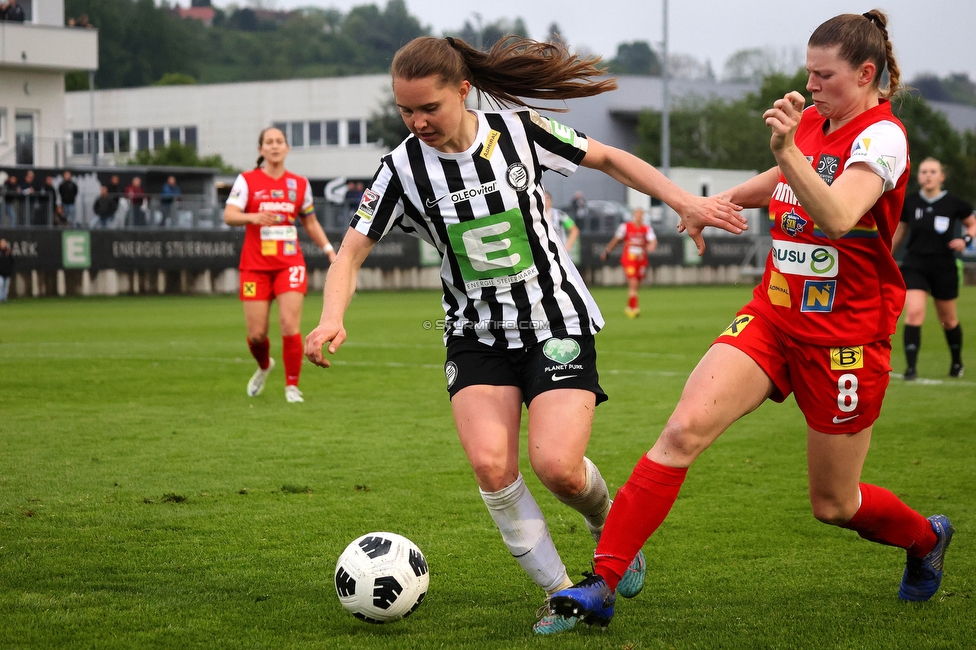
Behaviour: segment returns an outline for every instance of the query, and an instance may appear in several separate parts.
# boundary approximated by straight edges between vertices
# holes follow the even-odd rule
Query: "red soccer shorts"
[[[635,278],[642,280],[646,277],[647,263],[640,264],[634,263],[622,262],[622,267],[626,278],[631,279]]]
[[[284,292],[299,292],[304,295],[307,290],[307,279],[306,268],[303,264],[275,270],[264,271],[240,270],[240,287],[239,296],[242,301],[268,301]]]
[[[755,361],[770,378],[775,386],[772,399],[781,403],[792,391],[809,427],[819,432],[830,434],[856,433],[872,425],[879,416],[885,392],[889,382],[891,345],[889,339],[858,346],[825,347],[802,342],[775,328],[772,324],[747,306],[737,314],[733,322],[714,342],[730,345],[742,351]]]

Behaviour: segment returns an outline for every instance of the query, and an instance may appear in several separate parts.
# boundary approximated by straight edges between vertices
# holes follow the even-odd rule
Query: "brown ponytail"
[[[555,100],[592,96],[618,88],[615,79],[593,80],[605,74],[597,65],[599,57],[583,59],[572,53],[561,43],[543,43],[516,36],[509,36],[500,40],[486,53],[471,47],[461,39],[425,37],[416,38],[397,52],[391,66],[391,76],[395,79],[411,80],[438,75],[446,84],[455,85],[467,80],[500,107],[530,106],[520,98]]]
[[[853,66],[858,66],[868,61],[874,63],[877,71],[872,85],[879,90],[880,97],[891,98],[900,90],[900,70],[894,56],[887,29],[888,16],[880,10],[875,9],[863,14],[841,14],[820,25],[811,36],[807,46],[822,48],[840,45],[840,57]],[[886,68],[889,79],[886,88],[881,89],[881,79]]]

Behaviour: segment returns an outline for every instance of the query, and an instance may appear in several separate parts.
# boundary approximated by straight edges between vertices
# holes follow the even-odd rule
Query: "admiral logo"
[[[771,304],[782,307],[788,308],[792,308],[792,303],[790,290],[788,282],[783,275],[771,270],[769,282],[767,288],[767,294]]]
[[[284,194],[284,190],[278,189],[271,189],[270,194],[272,199],[283,199],[285,195]]]
[[[295,210],[294,204],[292,203],[281,201],[266,201],[259,204],[258,210],[262,212],[281,213],[294,214]]]
[[[838,276],[838,250],[832,246],[798,243],[774,240],[771,254],[774,267],[783,274],[790,275],[817,276],[829,278]]]
[[[833,304],[836,291],[836,280],[823,281],[811,280],[804,281],[803,298],[800,308],[801,312],[827,313],[832,311]]]
[[[817,165],[817,173],[826,184],[831,185],[836,176],[841,158],[832,155],[822,154]]]
[[[830,348],[830,357],[831,361],[830,366],[831,370],[838,370],[842,371],[863,368],[863,346],[856,346],[854,347],[834,347]]]
[[[808,220],[804,219],[793,210],[781,216],[782,217],[782,224],[782,230],[794,238],[798,233],[803,232],[805,226],[808,222]]]
[[[510,187],[517,192],[525,191],[528,187],[529,183],[529,176],[527,167],[521,163],[515,163],[508,167],[506,174],[506,180]]]
[[[358,208],[355,214],[363,219],[367,221],[371,220],[375,214],[380,196],[376,193],[369,189],[366,189],[363,195]]]
[[[730,325],[724,330],[720,336],[730,336],[737,337],[751,321],[755,317],[751,315],[741,315],[736,317]]]
[[[772,198],[778,201],[794,206],[799,205],[797,198],[788,184],[784,182],[777,183],[777,185],[773,193]]]
[[[480,155],[483,159],[490,160],[491,157],[496,147],[501,134],[495,130],[490,130],[489,134],[482,148]]]

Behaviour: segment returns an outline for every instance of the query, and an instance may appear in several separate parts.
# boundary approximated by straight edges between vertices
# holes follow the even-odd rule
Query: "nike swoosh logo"
[[[860,415],[860,414],[848,417],[841,418],[834,416],[832,420],[834,424],[838,424],[850,421],[854,419]]]
[[[450,194],[446,194],[442,196],[433,200],[429,199],[425,199],[425,204],[427,208],[431,208],[435,207],[437,203],[438,203]]]
[[[552,381],[556,382],[571,378],[578,376],[574,374],[572,375],[568,375],[562,376],[558,375],[554,375],[551,377]]]

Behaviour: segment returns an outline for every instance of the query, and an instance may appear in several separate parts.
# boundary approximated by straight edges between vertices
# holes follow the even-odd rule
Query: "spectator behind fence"
[[[36,192],[34,186],[35,175],[33,170],[27,170],[22,181],[18,185],[19,198],[18,199],[20,218],[21,224],[27,226],[31,224],[32,208],[34,203],[33,199]]]
[[[16,211],[16,206],[19,198],[18,183],[17,177],[10,175],[7,179],[3,186],[2,190],[4,195],[4,209],[10,226],[15,227],[17,222]]]
[[[107,186],[108,190],[108,195],[114,200],[114,210],[117,211],[122,197],[123,191],[118,175],[113,174],[110,178],[110,182]]]
[[[101,186],[99,196],[94,203],[93,210],[98,219],[92,227],[107,228],[115,214],[117,206],[117,199],[111,196],[107,186]]]
[[[58,188],[58,192],[60,196],[61,202],[62,213],[69,226],[77,226],[76,217],[76,208],[75,203],[78,193],[78,186],[72,179],[71,172],[66,170],[63,174],[63,179]]]
[[[0,303],[7,301],[10,282],[13,274],[14,260],[11,248],[6,239],[0,239]]]
[[[161,198],[162,218],[161,225],[164,226],[168,224],[169,220],[173,217],[174,224],[176,220],[174,212],[178,204],[181,193],[181,188],[177,185],[175,177],[171,175],[168,178],[161,191]]]
[[[26,19],[26,16],[22,7],[17,4],[16,0],[9,0],[6,2],[0,3],[0,20],[23,23]]]
[[[57,193],[53,183],[54,176],[46,176],[43,183],[37,191],[36,201],[33,213],[33,225],[52,225],[56,202]]]
[[[145,198],[145,194],[140,177],[136,176],[132,180],[130,184],[125,190],[125,196],[130,205],[129,210],[129,223],[133,226],[140,227],[146,225],[144,206]]]

